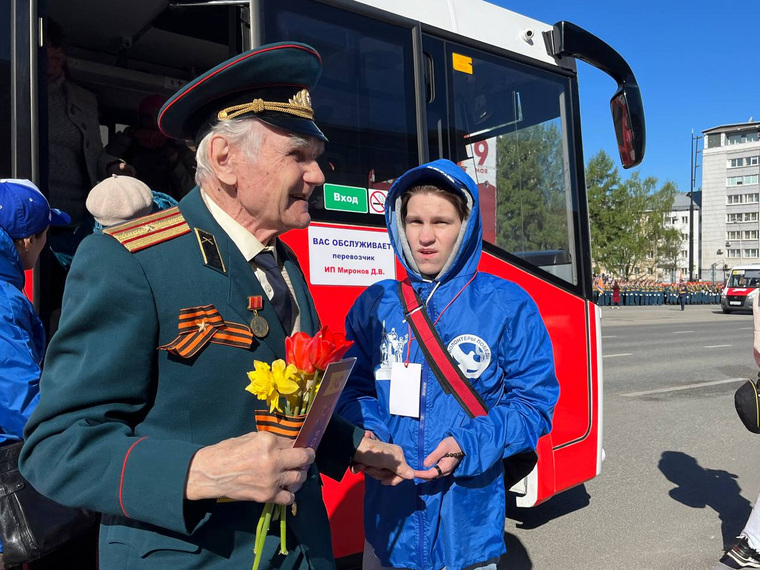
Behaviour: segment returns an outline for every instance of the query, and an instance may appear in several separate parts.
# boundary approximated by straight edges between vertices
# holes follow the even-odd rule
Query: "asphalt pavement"
[[[720,569],[718,560],[739,534],[760,491],[757,450],[760,439],[746,430],[737,418],[733,405],[733,393],[743,380],[758,373],[752,355],[752,314],[723,314],[717,305],[694,305],[683,311],[673,306],[602,308],[602,322],[604,382],[604,445],[606,457],[599,477],[531,509],[509,509],[506,536],[510,552],[500,565],[500,570],[545,569]]]

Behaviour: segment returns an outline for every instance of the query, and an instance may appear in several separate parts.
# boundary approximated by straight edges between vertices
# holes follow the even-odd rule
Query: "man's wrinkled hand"
[[[237,500],[255,501],[261,503],[291,504],[294,500],[294,495],[305,482],[309,466],[316,456],[311,448],[292,448],[292,441],[266,432],[254,432],[200,449],[191,461],[186,488],[186,499],[195,500],[224,497]]]
[[[382,442],[365,436],[362,441],[354,456],[354,465],[351,471],[362,472],[378,480],[384,485],[397,485],[405,480],[411,480],[414,476],[414,471],[406,462],[403,451],[399,446]]]

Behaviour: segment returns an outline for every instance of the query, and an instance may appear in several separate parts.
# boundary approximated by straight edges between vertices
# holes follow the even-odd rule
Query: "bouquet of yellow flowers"
[[[247,373],[250,383],[245,389],[267,403],[269,410],[260,410],[256,412],[257,431],[266,431],[295,440],[308,414],[321,383],[325,370],[330,363],[340,360],[353,342],[347,341],[344,334],[331,332],[326,325],[313,337],[301,332],[286,338],[286,361],[279,359],[270,364],[254,360],[254,370]],[[254,549],[255,558],[252,570],[258,570],[266,536],[273,520],[280,520],[280,553],[287,554],[286,535],[286,506],[267,503],[258,521]],[[295,515],[295,502],[291,508]]]

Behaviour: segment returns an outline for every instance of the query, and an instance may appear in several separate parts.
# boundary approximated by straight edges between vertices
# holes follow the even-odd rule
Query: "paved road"
[[[757,468],[757,451],[760,440],[741,425],[733,408],[733,393],[741,380],[758,372],[751,355],[752,317],[748,314],[723,315],[715,306],[688,306],[684,312],[674,306],[604,308],[603,313],[604,372],[604,443],[606,457],[600,477],[532,509],[511,509],[507,538],[511,553],[500,565],[500,569],[668,569],[711,570],[740,531],[760,490]]]

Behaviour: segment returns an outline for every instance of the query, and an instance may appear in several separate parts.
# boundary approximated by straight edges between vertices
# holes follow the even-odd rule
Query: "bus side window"
[[[397,177],[420,162],[417,146],[412,36],[409,29],[319,3],[303,0],[280,0],[276,3],[262,2],[265,35],[264,42],[301,41],[313,46],[321,54],[323,62],[322,74],[311,95],[318,124],[329,141],[319,163],[325,175],[327,185],[352,186],[352,190],[378,188],[376,183]],[[312,218],[316,221],[343,222],[382,225],[383,217],[369,212],[324,206],[325,198],[323,189],[317,189],[311,198]]]

